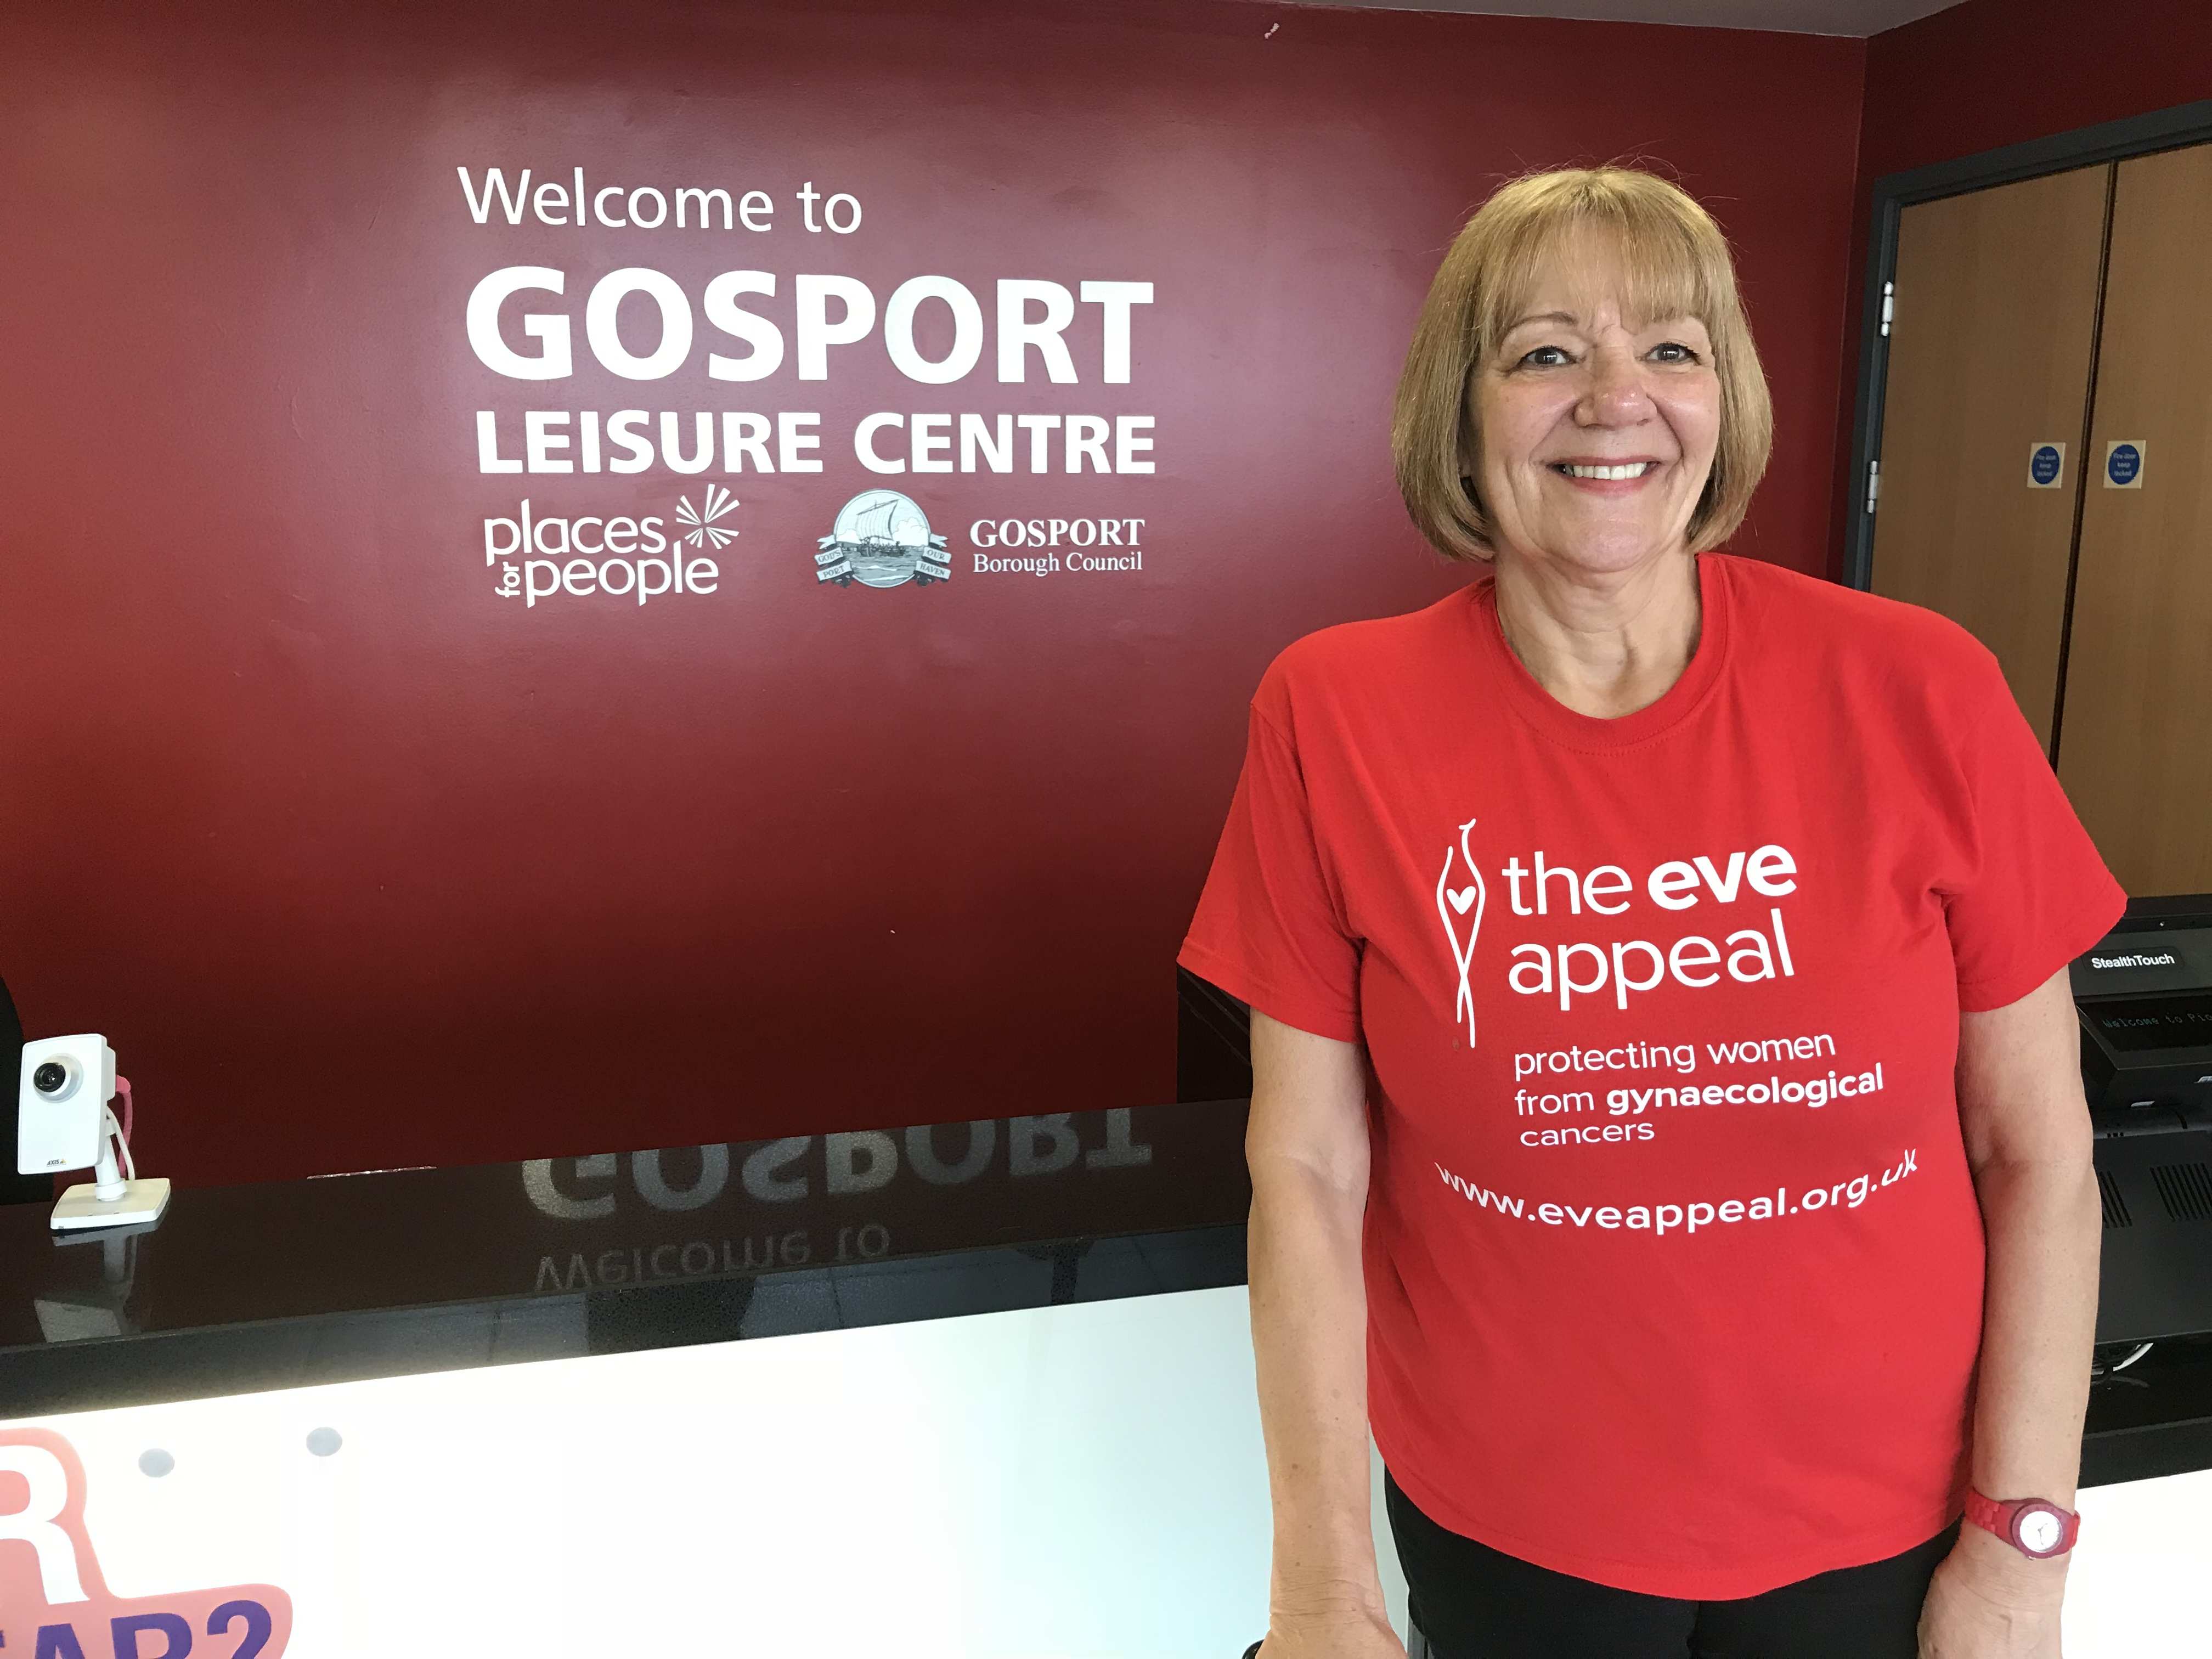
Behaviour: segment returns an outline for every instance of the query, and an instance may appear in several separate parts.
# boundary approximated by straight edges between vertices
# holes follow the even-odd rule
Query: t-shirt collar
[[[1730,652],[1733,612],[1731,586],[1723,555],[1695,555],[1701,605],[1700,633],[1697,648],[1677,681],[1656,702],[1627,715],[1612,718],[1588,715],[1562,704],[1537,682],[1505,641],[1497,614],[1493,575],[1482,577],[1467,589],[1472,634],[1492,690],[1502,702],[1540,733],[1564,746],[1584,750],[1619,749],[1651,739],[1671,729],[1699,708],[1720,678]]]

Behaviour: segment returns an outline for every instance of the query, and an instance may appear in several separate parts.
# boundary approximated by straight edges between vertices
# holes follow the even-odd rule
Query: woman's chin
[[[1668,555],[1685,551],[1687,544],[1680,532],[1664,535],[1619,532],[1561,537],[1534,550],[1534,559],[1562,573],[1590,577],[1613,576],[1634,570]]]

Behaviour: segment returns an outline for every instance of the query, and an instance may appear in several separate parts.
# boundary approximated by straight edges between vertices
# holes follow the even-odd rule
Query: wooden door
[[[2060,779],[2108,865],[2132,896],[2212,891],[2212,147],[2201,146],[2118,164],[2091,439],[2057,757]],[[2105,466],[2110,446],[2132,442],[2141,450],[2132,488],[2111,488]]]
[[[2111,169],[2096,166],[1908,207],[1900,216],[1871,568],[1873,591],[1941,611],[1963,624],[1994,651],[2027,719],[2049,750],[2056,706]],[[2063,445],[2064,459],[2050,487],[2032,487],[2032,451],[2043,443]]]

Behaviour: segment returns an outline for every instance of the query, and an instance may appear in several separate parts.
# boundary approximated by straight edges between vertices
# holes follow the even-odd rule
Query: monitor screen
[[[2212,1046],[2212,991],[2172,996],[2121,1000],[2092,1005],[2082,1011],[2112,1049],[2125,1052]]]

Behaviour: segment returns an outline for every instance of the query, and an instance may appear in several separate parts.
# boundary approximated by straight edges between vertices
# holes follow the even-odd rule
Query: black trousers
[[[1411,1615],[1438,1659],[1917,1659],[1917,1623],[1933,1571],[1956,1540],[1957,1524],[1902,1553],[1878,1562],[1829,1571],[1742,1600],[1687,1601],[1623,1590],[1532,1565],[1449,1531],[1417,1509],[1386,1471],[1386,1508],[1408,1587]]]

